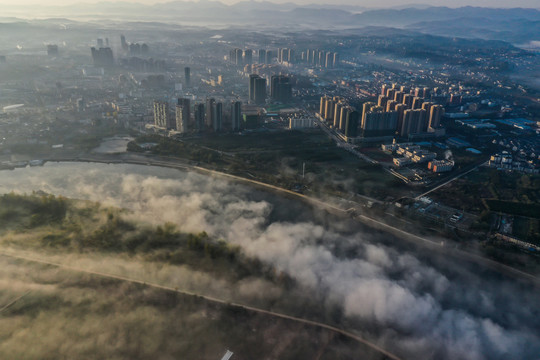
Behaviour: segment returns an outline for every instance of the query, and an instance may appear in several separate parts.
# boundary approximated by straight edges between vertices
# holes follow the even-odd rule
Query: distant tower
[[[255,80],[260,76],[256,74],[252,74],[250,75],[249,76],[249,83],[248,87],[249,91],[249,101],[253,102],[255,99]]]
[[[190,67],[185,67],[184,71],[185,75],[185,86],[190,88],[191,84]]]
[[[333,65],[335,68],[339,67],[340,62],[339,58],[339,54],[336,52],[335,54],[334,52],[333,61]]]
[[[191,117],[190,106],[190,100],[186,98],[179,98],[176,108],[176,128],[180,133],[185,133],[189,130],[189,126]]]
[[[215,99],[213,98],[208,98],[206,101],[206,110],[205,123],[206,127],[211,128],[213,125],[213,121],[215,108],[214,103],[215,105]]]
[[[322,50],[320,50],[318,54],[318,60],[317,65],[324,67],[326,58],[326,52]]]
[[[240,101],[236,101],[232,103],[231,110],[231,130],[234,131],[239,131],[240,129],[241,117],[241,107],[242,103]]]
[[[258,63],[261,64],[266,64],[266,50],[262,49],[261,48],[258,52]]]
[[[332,68],[334,67],[333,60],[334,58],[333,53],[329,52],[326,55],[325,63],[325,67],[328,68]]]
[[[235,58],[234,62],[238,65],[243,65],[243,53],[242,49],[236,48],[235,51]]]
[[[122,35],[120,36],[121,40],[121,45],[122,49],[126,52],[128,51],[129,47],[127,43],[124,35]]]
[[[253,50],[249,49],[245,49],[247,50],[244,50],[244,64],[246,64],[251,65],[253,62]]]
[[[288,52],[288,62],[290,63],[294,63],[295,61],[295,53],[294,49],[289,49]]]
[[[204,125],[205,119],[205,111],[204,104],[200,103],[195,106],[194,113],[196,130],[197,129],[198,132],[203,132],[205,128],[205,123]]]
[[[112,50],[109,48],[101,48],[97,49],[93,47],[91,49],[92,58],[95,67],[109,67],[113,66],[114,62]]]
[[[222,130],[223,116],[223,104],[220,102],[216,102],[218,103],[213,104],[214,109],[213,107],[212,117],[213,115],[212,122],[213,128],[215,132],[221,132]]]
[[[264,104],[266,101],[267,94],[266,93],[266,79],[264,78],[258,77],[260,78],[256,78],[254,83],[255,87],[255,92],[254,97],[255,95],[254,102],[257,104]]]
[[[271,50],[267,50],[266,53],[266,64],[271,64],[274,56],[274,52]]]
[[[270,95],[273,100],[282,102],[287,103],[292,100],[292,85],[288,76],[282,75],[273,75],[271,78],[270,91]]]

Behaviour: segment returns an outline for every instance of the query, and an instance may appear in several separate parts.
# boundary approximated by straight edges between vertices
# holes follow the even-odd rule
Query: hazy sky
[[[411,4],[427,4],[437,6],[445,6],[454,7],[470,5],[474,6],[493,7],[521,7],[540,8],[540,0],[454,0],[450,2],[447,0],[387,0],[383,2],[379,0],[339,0],[335,1],[329,0],[272,0],[272,2],[280,3],[287,2],[294,2],[300,4],[310,4],[314,3],[321,4],[342,4],[363,6],[370,7],[384,7],[401,6]],[[76,3],[80,4],[81,1],[69,0],[0,0],[0,5],[27,5],[31,4],[48,5],[64,5]],[[166,0],[137,0],[132,2],[150,4],[170,2]],[[220,0],[228,4],[239,2],[241,0]],[[82,1],[85,3],[95,3],[101,1]]]

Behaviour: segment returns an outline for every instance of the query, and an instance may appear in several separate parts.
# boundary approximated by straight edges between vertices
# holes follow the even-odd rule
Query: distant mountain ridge
[[[474,37],[515,42],[522,40],[529,41],[540,40],[538,25],[540,21],[540,9],[510,8],[462,7],[457,8],[441,7],[427,7],[420,5],[411,5],[405,8],[369,9],[352,5],[321,5],[313,4],[300,6],[292,2],[278,4],[267,1],[244,1],[230,5],[214,0],[201,0],[197,2],[187,1],[175,1],[150,5],[135,3],[111,2],[61,6],[36,5],[31,8],[42,17],[58,17],[90,19],[94,18],[120,18],[126,21],[158,21],[176,23],[199,23],[203,25],[261,26],[262,28],[277,27],[321,29],[340,29],[372,26],[400,28],[452,37]],[[24,5],[14,8],[25,9]]]

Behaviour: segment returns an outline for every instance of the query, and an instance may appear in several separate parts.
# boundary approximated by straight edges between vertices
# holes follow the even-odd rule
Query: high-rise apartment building
[[[244,64],[251,65],[253,62],[253,50],[249,49],[245,49],[243,55]]]
[[[191,118],[190,100],[186,98],[179,98],[176,107],[176,128],[178,132],[184,133],[188,132]]]
[[[273,100],[282,102],[287,103],[292,100],[292,85],[288,76],[282,75],[273,75],[271,78],[270,95]]]
[[[266,64],[266,50],[262,49],[261,48],[258,52],[258,63],[261,64]]]
[[[444,114],[444,107],[440,105],[433,105],[430,110],[429,123],[429,128],[433,129],[437,129],[440,125],[440,123],[441,119]]]
[[[161,101],[154,101],[153,105],[154,121],[154,125],[161,128],[168,128],[170,124],[169,123],[169,105],[167,102]]]
[[[427,124],[426,111],[421,109],[417,109],[413,110],[404,110],[404,116],[403,121],[400,133],[400,135],[404,137],[414,134],[418,134],[422,133],[424,128],[428,127],[424,125]]]
[[[214,131],[216,132],[220,132],[222,131],[223,119],[223,106],[222,102],[218,102],[213,104],[212,119],[212,126]]]
[[[92,58],[95,67],[112,67],[114,63],[113,53],[111,49],[109,48],[101,48],[97,49],[93,47],[91,49]]]
[[[185,84],[183,84],[187,87],[190,87],[191,85],[191,76],[190,67],[185,67],[184,70],[185,80]]]
[[[234,101],[231,105],[231,130],[234,131],[239,131],[241,127],[241,123],[242,117],[241,109],[242,103],[239,101]]]
[[[266,79],[261,77],[258,77],[254,79],[254,103],[257,104],[265,104],[267,95],[266,90]]]
[[[347,114],[345,129],[345,136],[349,138],[353,138],[358,136],[358,126],[359,122],[360,114],[358,111],[354,110]]]
[[[194,112],[195,126],[198,132],[200,132],[204,131],[205,127],[205,108],[204,103],[200,103],[195,105]]]
[[[215,99],[213,98],[210,98],[206,99],[206,109],[205,120],[205,124],[207,128],[212,128],[213,126],[213,121],[215,109]]]

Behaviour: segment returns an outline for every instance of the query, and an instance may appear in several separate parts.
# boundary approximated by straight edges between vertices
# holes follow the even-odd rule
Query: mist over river
[[[351,320],[357,332],[375,340],[379,345],[406,358],[425,359],[537,359],[540,352],[540,291],[531,285],[470,263],[463,263],[458,260],[401,240],[392,235],[370,229],[350,219],[339,218],[299,201],[254,189],[248,186],[195,173],[157,167],[121,164],[112,165],[91,163],[47,163],[42,167],[30,167],[0,172],[0,193],[41,191],[73,198],[90,200],[131,210],[130,219],[159,224],[166,222],[175,223],[180,230],[188,232],[205,232],[242,247],[243,251],[286,272],[328,306],[339,304],[345,317]]]

